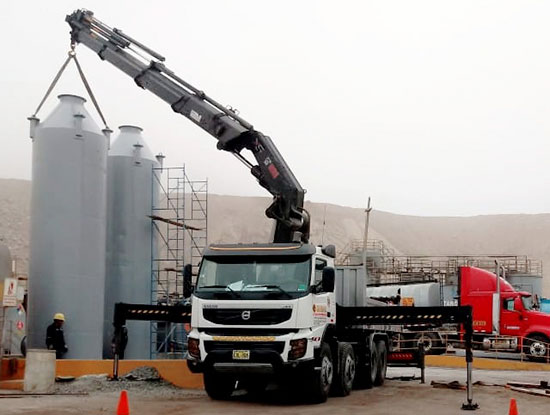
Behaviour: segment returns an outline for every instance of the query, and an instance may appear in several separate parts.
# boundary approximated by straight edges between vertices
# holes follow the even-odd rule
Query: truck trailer
[[[508,281],[492,272],[472,266],[459,266],[458,271],[458,283],[456,301],[458,305],[472,307],[473,316],[474,348],[481,349],[524,353],[529,359],[537,361],[550,361],[550,315],[536,309],[531,292],[517,291]],[[425,282],[410,284],[392,284],[369,288],[369,296],[382,300],[399,291],[401,299],[411,297],[415,305],[434,306],[441,304],[439,282]],[[444,329],[430,330],[422,328],[415,333],[415,329],[411,328],[411,336],[424,343],[427,354],[444,353],[448,342],[459,346],[461,329],[457,327]]]

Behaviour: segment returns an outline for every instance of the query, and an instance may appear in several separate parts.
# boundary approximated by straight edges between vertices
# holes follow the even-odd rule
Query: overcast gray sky
[[[97,18],[122,30],[165,56],[170,69],[220,102],[238,108],[241,116],[273,139],[307,192],[308,200],[362,207],[370,194],[377,209],[413,215],[463,215],[549,212],[550,82],[550,1],[409,1],[187,1],[57,1],[4,1],[0,18],[2,53],[0,108],[3,129],[0,154],[0,177],[31,179],[31,144],[26,117],[32,114],[65,57],[69,44],[69,27],[64,21],[65,15],[82,6],[94,11]],[[209,178],[209,192],[239,195],[266,195],[242,165],[228,154],[216,150],[216,141],[150,93],[139,89],[132,80],[81,45],[76,51],[111,128],[124,124],[141,125],[152,151],[167,154],[166,165],[186,165],[191,179]],[[72,66],[39,116],[44,118],[55,104],[59,93],[86,94]]]

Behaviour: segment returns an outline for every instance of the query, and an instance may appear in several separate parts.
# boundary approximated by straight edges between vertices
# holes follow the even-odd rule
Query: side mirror
[[[335,281],[335,269],[332,267],[326,267],[323,269],[322,276],[322,291],[325,292],[332,292],[334,291]]]
[[[336,249],[334,245],[328,245],[322,248],[322,253],[330,257],[335,258],[336,258]]]
[[[190,264],[186,264],[183,269],[183,297],[188,299],[191,295],[193,291],[192,276],[192,265]]]

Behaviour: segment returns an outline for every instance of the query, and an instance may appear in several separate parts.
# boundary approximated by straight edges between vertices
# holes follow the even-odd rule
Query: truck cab
[[[550,315],[533,310],[530,292],[516,291],[510,283],[500,277],[500,298],[498,292],[496,275],[488,271],[473,267],[460,267],[459,277],[460,297],[460,305],[471,305],[473,309],[473,326],[478,338],[488,347],[523,351],[530,359],[539,360],[549,358],[550,328]]]
[[[231,394],[237,381],[256,387],[270,376],[284,376],[290,371],[307,371],[312,368],[327,328],[335,323],[336,306],[334,296],[334,262],[335,250],[333,246],[322,247],[301,243],[286,244],[212,245],[205,250],[192,297],[192,317],[188,343],[189,366],[193,372],[204,372],[205,387],[210,397],[223,399]]]

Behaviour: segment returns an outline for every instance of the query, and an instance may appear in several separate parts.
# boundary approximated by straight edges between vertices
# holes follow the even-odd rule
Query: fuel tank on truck
[[[103,354],[105,358],[113,358],[111,343],[114,330],[113,323],[114,304],[118,302],[148,304],[152,301],[152,262],[153,252],[156,246],[150,216],[159,194],[159,180],[154,178],[161,173],[153,169],[160,166],[147,145],[142,134],[142,128],[135,126],[125,125],[119,127],[119,134],[114,140],[108,154],[107,185],[107,254]],[[128,330],[128,341],[124,359],[150,359],[151,336],[150,321],[128,321],[126,325]]]
[[[36,118],[31,118],[31,137],[33,141],[31,222],[30,239],[28,336],[29,348],[45,348],[46,328],[52,323],[55,312],[65,314],[64,335],[68,350],[63,358],[84,359],[98,359],[102,357],[103,308],[104,302],[106,227],[106,164],[110,130],[101,130],[84,107],[85,99],[78,95],[59,95],[59,103],[48,117],[42,122]]]

